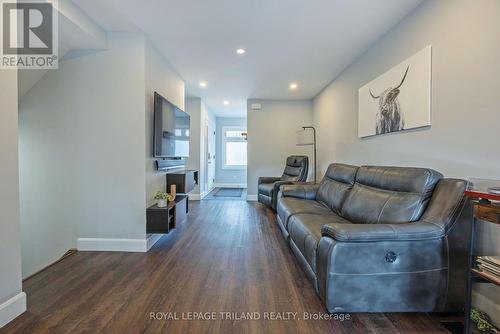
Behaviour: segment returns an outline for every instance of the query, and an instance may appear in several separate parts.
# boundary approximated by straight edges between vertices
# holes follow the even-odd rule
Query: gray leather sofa
[[[466,180],[446,179],[439,173],[431,169],[369,166],[359,167],[332,163],[320,185],[284,185],[279,192],[277,210],[279,227],[301,265],[329,312],[423,312],[460,311],[463,307],[465,298],[471,215],[470,207],[463,194],[467,186]]]
[[[308,170],[308,157],[295,155],[296,156],[289,156],[286,161],[286,165],[283,173],[281,177],[259,177],[258,182],[258,201],[263,204],[275,210],[276,210],[276,201],[280,186],[287,184],[292,184],[295,182],[304,182],[307,180]]]

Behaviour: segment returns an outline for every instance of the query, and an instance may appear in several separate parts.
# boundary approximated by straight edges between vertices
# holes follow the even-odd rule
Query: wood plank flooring
[[[0,333],[448,333],[441,325],[426,314],[354,314],[350,320],[305,320],[302,313],[327,314],[325,309],[281,236],[273,213],[259,204],[242,201],[212,201],[190,202],[190,212],[187,221],[157,243],[149,253],[78,252],[26,281],[23,287],[28,296],[28,311],[4,328],[0,329]],[[297,312],[296,320],[267,320],[264,311],[269,318],[275,312]],[[215,312],[215,320],[187,320],[195,314],[187,312]],[[242,320],[240,312],[258,312],[254,317],[260,316],[259,320]],[[179,320],[151,320],[151,312],[161,317],[163,311],[165,317],[178,316]],[[222,317],[221,312],[237,313],[239,319],[233,314]]]

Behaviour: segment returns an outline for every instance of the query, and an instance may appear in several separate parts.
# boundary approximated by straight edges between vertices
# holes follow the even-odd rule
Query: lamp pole
[[[315,127],[311,126],[302,126],[303,130],[310,129],[314,130],[313,131],[313,140],[314,158],[314,184],[318,183],[317,182],[316,171],[317,171],[316,160],[316,131]]]

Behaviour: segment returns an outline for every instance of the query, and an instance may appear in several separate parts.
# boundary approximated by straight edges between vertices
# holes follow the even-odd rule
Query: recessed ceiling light
[[[296,90],[298,88],[298,84],[296,83],[292,83],[289,85],[289,89],[292,90]]]
[[[207,82],[203,81],[200,81],[199,84],[200,87],[205,88],[207,87]]]
[[[223,102],[224,105],[229,105],[229,101],[225,100]]]
[[[240,48],[236,50],[236,53],[240,55],[242,55],[246,53],[246,50],[242,48]]]

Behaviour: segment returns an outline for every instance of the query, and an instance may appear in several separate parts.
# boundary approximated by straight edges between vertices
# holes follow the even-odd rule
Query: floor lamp
[[[316,147],[316,130],[314,127],[310,126],[303,126],[301,130],[297,132],[297,146],[308,146],[312,145],[313,146],[314,156],[314,183],[315,185],[317,181],[316,152],[317,148]],[[313,135],[312,139],[306,135],[307,131],[305,130],[312,130]]]

